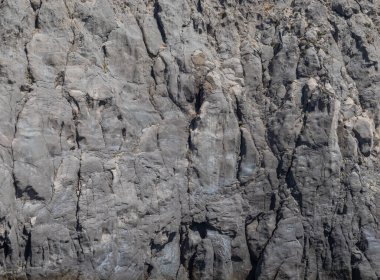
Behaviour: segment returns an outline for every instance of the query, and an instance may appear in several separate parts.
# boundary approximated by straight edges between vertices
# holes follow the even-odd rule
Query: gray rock
[[[179,0],[132,1],[112,0],[5,0],[0,2],[0,210],[0,279],[7,279],[263,279],[380,279],[380,181],[379,177],[380,75],[379,69],[380,51],[380,1],[320,0],[255,1]]]

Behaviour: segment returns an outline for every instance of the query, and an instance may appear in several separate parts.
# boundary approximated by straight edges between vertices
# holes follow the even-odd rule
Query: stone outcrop
[[[380,1],[374,0],[1,0],[0,5],[0,271],[1,279],[225,279],[380,279],[380,102]]]

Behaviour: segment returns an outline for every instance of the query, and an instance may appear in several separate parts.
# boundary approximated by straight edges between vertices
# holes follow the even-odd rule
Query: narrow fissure
[[[197,5],[197,11],[202,14],[203,13],[203,9],[202,5],[201,0],[198,0]]]
[[[198,115],[200,112],[201,107],[204,101],[205,96],[205,92],[203,86],[201,86],[196,96],[195,104],[194,107],[195,105],[195,110]]]
[[[242,184],[240,176],[240,175],[242,168],[242,164],[243,160],[247,153],[247,149],[246,144],[244,137],[243,132],[241,128],[239,128],[240,136],[240,142],[238,154],[238,158],[236,174],[236,178],[241,186]],[[239,107],[241,106],[237,96],[235,96],[236,106],[236,115],[239,127],[243,124],[243,119],[244,115],[241,108]]]
[[[81,164],[82,159],[82,155],[80,155],[79,163],[79,167],[77,175],[78,177],[78,182],[76,192],[77,197],[76,210],[76,224],[75,229],[77,233],[77,238],[79,246],[81,250],[82,255],[84,252],[82,244],[82,231],[83,229],[80,221],[80,217],[79,213],[80,209],[80,205],[81,191],[82,193],[81,186],[81,168],[82,162]]]
[[[31,232],[26,230],[26,229],[24,226],[23,233],[23,234],[26,238],[26,242],[24,252],[24,257],[25,261],[31,265],[32,263],[32,251],[31,236]]]
[[[31,70],[30,63],[28,55],[27,43],[26,45],[25,43],[24,50],[26,56],[27,62],[27,67],[26,71],[27,69],[26,78],[28,83],[30,84],[34,84],[36,81],[33,75]]]
[[[157,23],[158,28],[162,38],[163,42],[166,43],[167,41],[166,33],[165,32],[164,25],[161,18],[159,14],[162,12],[162,9],[159,3],[159,0],[155,0],[154,5],[154,17]]]

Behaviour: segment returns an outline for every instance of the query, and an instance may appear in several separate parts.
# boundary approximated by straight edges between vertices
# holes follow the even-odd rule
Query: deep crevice
[[[37,13],[35,16],[34,27],[35,29],[39,29],[40,25],[39,24],[39,16]]]
[[[31,266],[32,260],[32,249],[31,238],[31,234],[30,230],[29,233],[24,226],[23,233],[25,237],[26,235],[26,243],[24,251],[24,258],[27,263],[28,261]]]
[[[197,5],[197,11],[202,14],[203,13],[203,9],[202,5],[201,0],[198,0]]]
[[[205,92],[203,86],[201,86],[196,96],[195,105],[194,104],[195,108],[195,111],[198,115],[200,112],[200,110],[205,98]]]
[[[162,12],[162,9],[160,5],[158,0],[155,0],[154,7],[154,17],[157,23],[158,28],[162,38],[163,42],[166,43],[167,41],[166,33],[165,32],[164,25],[161,18],[159,14]]]
[[[11,241],[9,238],[8,233],[9,235],[8,230],[5,230],[4,235],[5,236],[0,235],[0,249],[3,249],[4,257],[4,259],[7,259],[9,256],[11,259],[12,255],[12,252]]]
[[[237,174],[236,176],[239,181],[240,181],[240,177],[241,169],[242,162],[244,158],[247,153],[247,149],[245,140],[243,134],[242,130],[240,128],[240,141],[239,154],[237,166]]]
[[[236,177],[237,179],[241,184],[240,179],[241,167],[243,159],[247,153],[246,141],[245,141],[242,129],[241,128],[239,129],[240,133],[240,144],[238,157],[237,168],[237,172]],[[243,119],[244,115],[241,108],[240,107],[240,103],[238,100],[237,96],[235,96],[236,104],[236,112],[235,112],[238,122],[238,123],[240,127],[243,123]]]

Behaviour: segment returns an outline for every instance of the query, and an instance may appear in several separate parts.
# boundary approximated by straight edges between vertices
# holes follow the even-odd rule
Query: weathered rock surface
[[[73,0],[1,0],[0,5],[0,179],[0,279],[8,279],[292,279],[380,279],[380,71],[380,1],[373,0]]]

